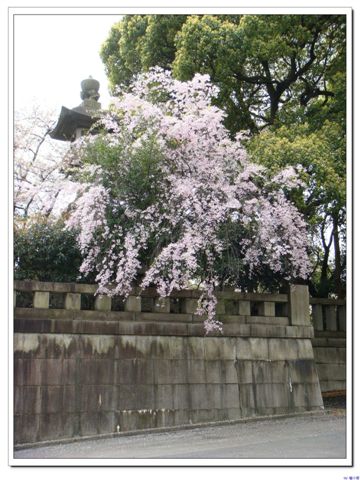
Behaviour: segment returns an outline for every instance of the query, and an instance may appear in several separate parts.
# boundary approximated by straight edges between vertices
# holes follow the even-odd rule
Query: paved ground
[[[334,409],[331,413],[276,419],[261,420],[252,422],[192,429],[162,433],[140,434],[132,436],[123,436],[109,439],[81,441],[73,443],[19,450],[15,452],[15,458],[63,458],[130,458],[152,458],[156,459],[197,458],[247,458],[345,458],[346,418],[344,409]]]

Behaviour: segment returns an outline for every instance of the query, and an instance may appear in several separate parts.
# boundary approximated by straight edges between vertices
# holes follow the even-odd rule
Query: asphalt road
[[[95,458],[108,459],[120,458],[185,459],[244,458],[248,459],[257,458],[345,458],[346,420],[343,410],[333,411],[332,413],[263,420],[181,430],[169,432],[140,434],[106,439],[79,441],[71,443],[19,450],[15,452],[14,458],[45,459]]]

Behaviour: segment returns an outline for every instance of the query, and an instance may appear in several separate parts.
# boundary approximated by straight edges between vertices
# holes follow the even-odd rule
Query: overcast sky
[[[48,110],[60,110],[62,105],[72,109],[81,102],[80,93],[80,82],[90,75],[100,81],[100,101],[105,108],[108,104],[109,97],[105,72],[99,53],[101,45],[106,39],[112,25],[121,19],[120,15],[38,15],[15,15],[14,32],[14,89],[15,111],[31,107],[32,104],[38,104]]]

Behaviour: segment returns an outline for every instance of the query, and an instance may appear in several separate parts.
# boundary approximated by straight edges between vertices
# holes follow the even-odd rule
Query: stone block
[[[19,414],[23,414],[24,409],[23,404],[23,387],[21,386],[14,386],[13,388],[14,396],[14,400],[13,404],[14,412],[15,415]],[[29,387],[32,388],[34,387]]]
[[[155,399],[154,407],[159,410],[164,409],[174,409],[174,401],[175,397],[174,393],[175,385],[171,385],[167,384],[163,385],[159,384],[154,384],[154,401]],[[181,401],[177,403],[181,405]],[[183,409],[185,407],[182,405]]]
[[[153,361],[149,359],[149,360],[135,358],[133,359],[124,359],[117,361],[116,376],[116,384],[154,384],[154,378]]]
[[[224,383],[225,381],[225,376],[223,372],[221,360],[208,360],[205,367],[206,373],[206,375],[204,370],[204,380],[206,383],[215,384]],[[232,361],[228,361],[228,362],[233,363]]]
[[[79,410],[80,397],[79,399],[78,396],[80,390],[80,386],[70,385],[65,385],[63,388],[63,404],[62,409],[63,413],[77,413]]]
[[[327,342],[328,347],[334,347],[339,348],[346,349],[346,339],[344,338],[329,338],[328,337]]]
[[[299,359],[288,362],[289,368],[288,376],[291,378],[292,383],[316,383],[318,380],[318,373],[315,364],[314,360],[310,359]]]
[[[161,409],[153,412],[152,412],[154,424],[154,427],[160,428],[163,427],[171,427],[177,424],[175,422],[176,414],[177,412],[172,409]],[[180,420],[180,417],[177,418]]]
[[[211,401],[212,400],[208,398],[206,386],[205,384],[192,384],[189,389],[190,397],[190,407],[192,410],[205,409],[210,408]]]
[[[206,423],[210,421],[214,421],[214,410],[212,409],[208,409],[200,408],[198,409],[193,409],[191,412],[191,416],[192,422],[193,424],[197,424]]]
[[[252,357],[251,347],[249,338],[236,338],[235,345],[236,351],[235,353],[236,359],[251,359]]]
[[[337,380],[346,381],[346,364],[339,364],[333,363],[331,364],[318,364],[317,369],[320,380],[324,381],[339,381]]]
[[[130,312],[141,312],[141,298],[142,297],[138,296],[129,295],[125,301],[125,305],[124,307],[125,311]]]
[[[185,343],[186,353],[187,358],[196,359],[204,359],[205,357],[204,337],[189,337],[185,339]]]
[[[117,415],[113,412],[104,411],[100,411],[98,414],[98,430],[99,434],[108,434],[115,433],[116,431],[117,419]]]
[[[189,409],[191,404],[191,394],[190,394],[192,387],[192,385],[186,384],[176,384],[172,386],[173,388],[172,393],[173,391],[173,403],[174,407],[172,407],[176,410],[182,410]]]
[[[265,383],[263,384],[256,384],[255,388],[256,394],[256,404],[257,408],[266,408],[283,407],[287,407],[289,403],[288,394],[288,385],[283,383]]]
[[[20,378],[23,385],[41,385],[42,383],[41,373],[42,369],[42,365],[43,359],[29,358],[22,358],[22,372]]]
[[[321,392],[323,393],[335,391],[340,390],[346,390],[346,381],[344,380],[321,380],[320,378],[320,384]]]
[[[206,393],[209,400],[208,404],[208,408],[212,409],[216,409],[223,408],[224,406],[225,399],[226,395],[225,385],[223,384],[218,383],[216,384],[212,384],[208,383],[207,385],[206,383]]]
[[[40,435],[40,415],[36,414],[31,414],[27,415],[14,415],[14,444],[18,445],[26,443],[33,443],[43,439]]]
[[[95,384],[98,380],[97,364],[97,360],[94,358],[84,358],[79,361],[78,365],[77,380],[80,384],[85,385],[91,385]]]
[[[237,314],[235,315],[226,314],[224,315],[219,315],[218,318],[224,325],[233,324],[241,325],[245,325],[246,321],[246,317],[242,315],[241,316]]]
[[[155,400],[155,396],[154,385],[136,385],[136,396],[137,394],[136,406],[137,410],[150,410],[148,411],[154,410]]]
[[[264,303],[263,301],[262,315],[270,317],[274,317],[275,315],[275,302],[269,302],[265,301]]]
[[[251,356],[250,358],[254,360],[267,360],[269,357],[269,342],[273,339],[261,338],[249,338],[248,342],[249,341]]]
[[[236,360],[234,363],[234,367],[236,372],[237,382],[239,385],[252,383],[253,381],[253,361],[251,360]]]
[[[111,297],[107,296],[100,295],[95,297],[95,310],[98,311],[111,311],[111,304],[112,300]]]
[[[190,424],[191,417],[191,413],[190,411],[186,409],[187,410],[175,410],[174,413],[174,425],[178,425],[176,426],[182,425],[186,425]]]
[[[254,394],[255,390],[255,386],[252,384],[243,384],[239,386],[239,391],[240,411],[242,412],[242,416],[248,416],[249,412],[249,410],[251,411],[256,409],[255,397]]]
[[[49,292],[34,292],[33,305],[34,308],[47,309],[49,308]]]
[[[133,385],[120,385],[118,389],[118,410],[136,410],[137,406],[137,388]]]
[[[99,432],[99,412],[84,412],[79,415],[80,424],[80,428],[81,436],[88,436],[97,435]]]
[[[322,406],[323,404],[320,388],[318,383],[310,384],[312,383],[301,383],[297,384],[292,384],[292,391],[294,406],[299,407],[304,407],[309,410],[313,407],[318,406]]]
[[[187,383],[207,383],[209,380],[207,375],[207,371],[206,369],[209,362],[205,362],[205,360],[195,359],[188,359],[187,362]]]
[[[250,316],[250,301],[242,300],[240,300],[239,303],[239,315]]]
[[[21,401],[22,413],[25,415],[32,415],[39,414],[43,411],[41,410],[47,406],[42,403],[41,386],[23,386],[21,392],[22,397]]]
[[[227,409],[226,410],[226,415],[228,417],[223,419],[225,420],[238,420],[242,418],[243,416],[240,410],[240,408],[229,408]]]
[[[114,359],[110,358],[96,358],[96,385],[114,385],[114,369],[115,363]]]
[[[47,386],[41,388],[41,413],[44,414],[63,413],[63,386]]]
[[[261,361],[256,361],[252,362],[252,381],[257,384],[271,383],[272,379],[272,372],[274,368],[272,364],[272,362],[267,361],[263,361],[259,360]],[[276,364],[279,362],[275,362]]]
[[[68,310],[80,310],[81,308],[81,294],[77,293],[66,293],[65,298],[65,309]]]
[[[264,378],[265,380],[270,377],[270,382],[273,383],[283,383],[287,382],[288,378],[288,366],[290,362],[281,360],[279,361],[274,361],[268,362],[269,368],[270,366],[269,371],[265,372]]]
[[[247,324],[262,324],[270,327],[279,325],[282,326],[287,326],[289,322],[287,317],[278,317],[272,316],[274,317],[266,316],[248,316],[250,317],[246,317],[246,320]]]
[[[317,365],[322,363],[329,364],[336,363],[338,364],[346,362],[346,352],[344,348],[329,347],[323,348],[319,347],[314,349],[314,356]]]
[[[324,330],[323,312],[323,308],[321,304],[312,304],[312,315],[313,325],[315,330],[320,331]]]
[[[229,324],[224,324],[223,329],[223,335],[227,337],[232,337],[230,336],[239,337],[249,337],[251,334],[251,326],[246,324],[240,323],[231,323]],[[239,317],[240,321],[245,321],[245,317]]]
[[[238,383],[238,378],[237,371],[235,365],[237,361],[231,360],[221,360],[220,367],[220,378],[222,383]]]
[[[185,339],[181,337],[163,336],[155,336],[156,341],[153,346],[154,354],[154,358],[165,359],[181,359],[185,358],[185,353],[186,346]]]
[[[311,340],[314,336],[314,330],[312,326],[289,326],[285,327],[286,332],[285,337],[292,338],[311,338]]]
[[[220,384],[217,388],[221,388],[223,392],[222,405],[226,408],[239,408],[240,403],[239,396],[239,388],[237,384],[227,384],[223,385]]]
[[[186,383],[187,379],[187,364],[186,360],[176,360],[154,359],[154,373],[155,383],[160,384]]]
[[[157,346],[161,341],[161,337],[153,337],[141,336],[137,336],[135,345],[136,345],[137,354],[137,358],[151,359],[157,356]]]
[[[71,438],[74,434],[74,425],[73,418],[69,419],[68,415],[60,413],[51,413],[47,414],[40,415],[40,436],[42,440],[46,440],[61,439]]]
[[[204,339],[205,357],[207,360],[226,359],[235,359],[236,355],[235,342],[235,338],[223,338],[219,337],[215,338],[207,337]]]
[[[309,296],[308,287],[305,285],[290,285],[289,299],[290,317],[291,325],[310,325],[309,300]]]
[[[269,350],[269,360],[294,360],[299,358],[299,345],[297,339],[279,339],[271,338],[268,340]]]
[[[336,305],[327,305],[324,307],[325,315],[325,330],[330,331],[337,331],[337,326],[336,309]]]
[[[310,339],[297,339],[298,351],[298,355],[300,359],[312,359],[314,358],[314,354],[312,344]]]
[[[80,400],[79,404],[81,412],[96,412],[100,411],[103,407],[104,397],[104,391],[105,387],[98,385],[82,385],[79,391]]]
[[[14,333],[14,352],[15,358],[28,358],[37,357],[39,352],[40,346],[40,335],[36,333]]]
[[[288,327],[277,325],[267,325],[255,324],[250,326],[250,331],[251,337],[266,338],[282,338],[286,337],[286,328]]]

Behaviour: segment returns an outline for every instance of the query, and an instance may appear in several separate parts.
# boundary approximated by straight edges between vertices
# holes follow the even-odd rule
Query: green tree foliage
[[[126,15],[123,20],[113,26],[107,39],[102,46],[100,55],[105,65],[107,75],[109,79],[111,89],[119,85],[128,85],[134,75],[153,66],[159,66],[163,68],[170,68],[175,57],[176,49],[174,40],[177,33],[188,16],[180,15]]]
[[[29,279],[43,281],[74,282],[79,280],[79,268],[82,261],[82,257],[78,248],[74,231],[64,230],[64,224],[62,220],[53,221],[40,217],[34,217],[31,222],[22,224],[18,222],[15,227],[14,232],[14,271],[15,279],[20,280]]]
[[[291,118],[294,108],[300,108],[307,113],[315,99],[321,98],[322,103],[336,94],[331,88],[332,79],[344,70],[345,54],[345,17],[340,15],[147,15],[129,15],[113,27],[108,38],[102,47],[101,56],[106,67],[111,86],[129,83],[133,75],[156,65],[166,68],[172,68],[175,76],[183,80],[191,78],[196,72],[209,74],[211,78],[220,88],[220,95],[216,104],[227,112],[226,126],[233,132],[245,129],[255,132],[267,125],[275,125],[281,113],[282,119],[288,111]]]

